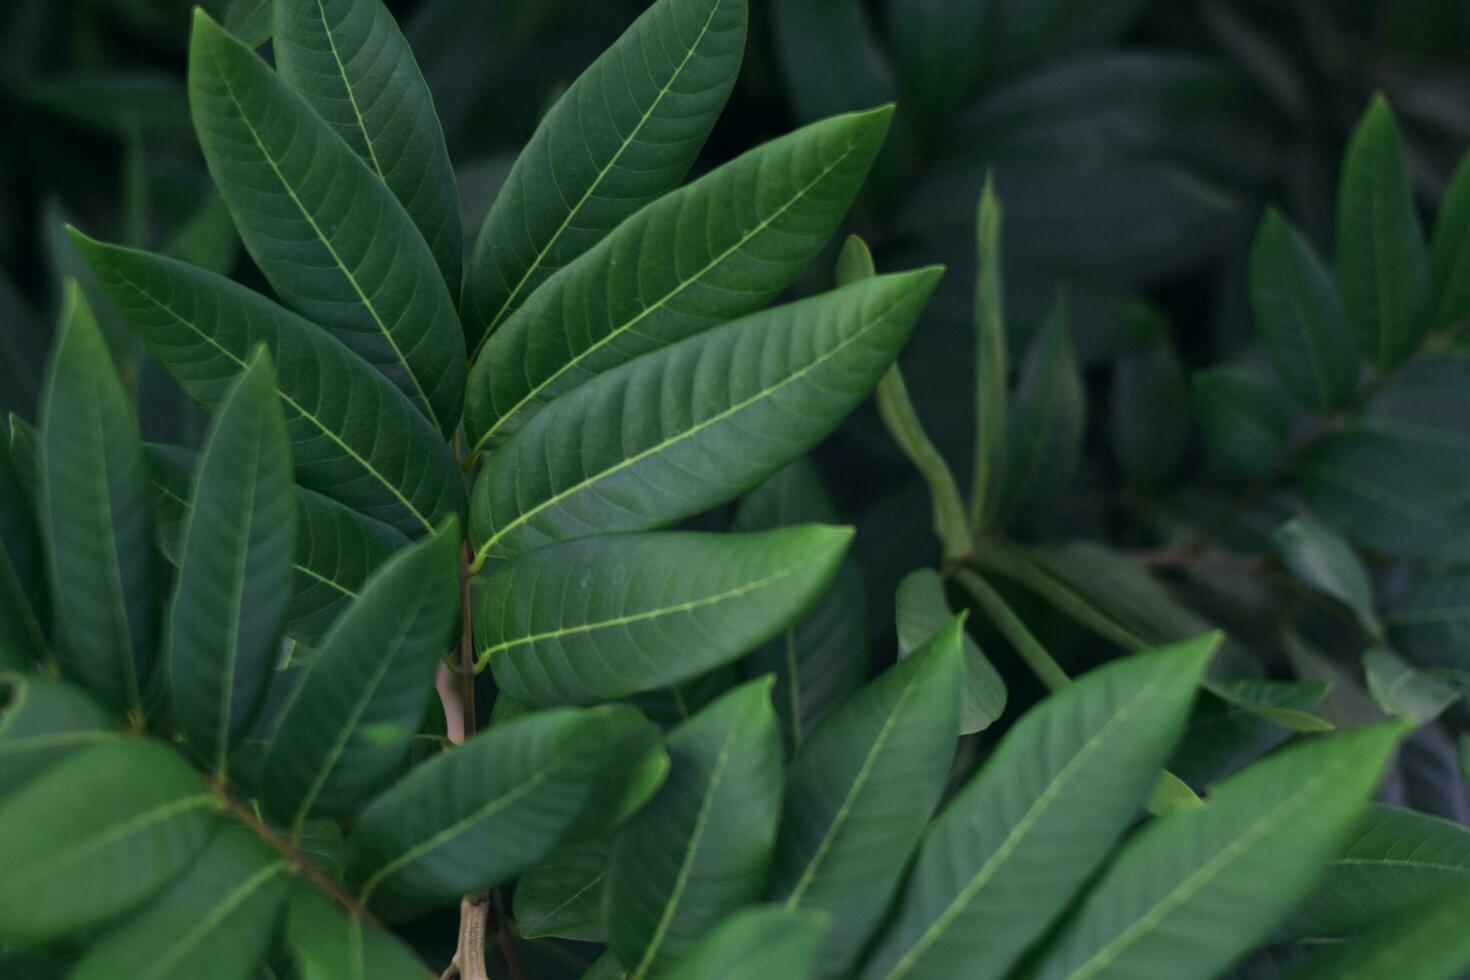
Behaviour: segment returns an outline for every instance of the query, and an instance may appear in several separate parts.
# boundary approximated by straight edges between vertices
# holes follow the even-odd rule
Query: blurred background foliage
[[[969,473],[975,356],[976,208],[987,173],[1003,205],[1004,309],[1019,398],[1061,386],[1072,426],[1036,494],[1011,500],[1010,538],[1117,619],[1135,618],[1144,633],[1225,625],[1235,642],[1228,664],[1236,673],[1332,682],[1322,715],[1346,726],[1382,711],[1384,687],[1410,669],[1408,687],[1436,705],[1435,681],[1456,696],[1470,661],[1470,376],[1452,356],[1410,365],[1387,381],[1368,414],[1433,427],[1443,436],[1434,454],[1389,451],[1361,465],[1395,468],[1395,484],[1417,512],[1389,525],[1313,496],[1297,455],[1256,466],[1211,405],[1251,405],[1290,443],[1314,423],[1285,398],[1254,333],[1247,284],[1252,244],[1268,203],[1286,215],[1324,257],[1333,255],[1340,159],[1373,93],[1384,92],[1395,112],[1426,229],[1470,139],[1470,1],[1445,0],[756,0],[742,80],[694,173],[726,161],[741,148],[831,113],[896,100],[896,127],[851,222],[884,270],[942,261],[949,271],[901,363],[917,413],[956,473]],[[0,12],[0,109],[7,138],[0,173],[0,407],[31,420],[63,277],[78,276],[107,327],[107,307],[60,225],[167,252],[266,288],[240,247],[194,142],[182,80],[189,4],[181,0],[7,0]],[[639,0],[390,0],[435,95],[461,185],[464,228],[476,229],[518,149],[557,95],[643,8]],[[817,470],[842,519],[858,525],[857,552],[876,651],[893,649],[893,595],[903,573],[937,561],[925,488],[869,407],[816,455]],[[1470,717],[1451,707],[1448,724],[1426,726],[1404,754],[1390,795],[1420,808],[1470,821],[1457,737]],[[197,444],[202,421],[168,378],[115,321],[108,328],[150,440]],[[1008,598],[1071,672],[1111,655],[1115,650],[1021,589]],[[242,38],[265,42],[270,0],[206,0],[204,5]],[[1291,516],[1324,509],[1357,546],[1344,558],[1341,539],[1314,524],[1279,531]],[[805,293],[830,287],[835,249],[797,288]],[[1178,770],[1216,771],[1228,761],[1179,759]],[[1231,715],[1244,752],[1262,733]],[[1034,682],[1002,666],[1014,692],[1034,692]]]

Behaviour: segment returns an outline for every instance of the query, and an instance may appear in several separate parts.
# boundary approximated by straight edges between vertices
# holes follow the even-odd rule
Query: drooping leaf
[[[1463,323],[1470,314],[1470,155],[1466,155],[1461,161],[1440,204],[1431,242],[1430,258],[1434,296],[1433,327],[1438,328],[1452,328]]]
[[[1290,408],[1279,389],[1256,375],[1236,368],[1220,367],[1197,372],[1193,375],[1191,395],[1194,418],[1199,422],[1211,447],[1228,463],[1245,475],[1260,478],[1270,475],[1281,462],[1290,430]]]
[[[265,345],[278,369],[277,384],[285,409],[297,479],[303,485],[411,535],[425,534],[446,516],[463,510],[463,481],[445,443],[411,404],[356,356],[313,325],[230,280],[157,256],[92,241],[73,233],[112,300],[134,330],[196,401],[213,411],[257,344]]]
[[[1357,386],[1360,368],[1356,341],[1348,323],[1335,277],[1302,234],[1277,210],[1267,209],[1251,251],[1248,284],[1256,331],[1284,386],[1303,404],[1320,414],[1346,403]]]
[[[402,390],[442,434],[451,434],[459,418],[466,368],[464,348],[452,300],[428,245],[392,192],[340,136],[252,52],[198,10],[190,42],[189,87],[192,114],[207,164],[252,257],[285,304],[327,329]]]
[[[1360,348],[1372,363],[1385,371],[1398,365],[1416,348],[1430,326],[1430,276],[1428,260],[1398,128],[1387,100],[1376,94],[1352,136],[1344,157],[1337,208],[1337,264],[1347,318]]]
[[[931,824],[889,924],[859,975],[864,978],[995,977],[1006,975],[1022,953],[1061,914],[1137,812],[1183,727],[1200,675],[1220,638],[1211,634],[1179,645],[1124,658],[1092,671],[1026,714],[1011,728],[986,764]]]
[[[1456,883],[1387,919],[1375,923],[1367,932],[1344,943],[1324,948],[1304,967],[1290,974],[1291,980],[1396,980],[1409,976],[1419,980],[1452,980],[1463,975],[1470,962],[1470,938],[1464,928],[1465,917],[1470,914],[1470,881]]]
[[[598,806],[596,776],[607,767],[624,763],[629,755],[640,757],[658,740],[657,729],[629,706],[607,706],[590,709],[556,709],[532,713],[481,732],[458,749],[439,754],[373,801],[349,837],[349,877],[364,897],[389,906],[455,902],[462,895],[505,882],[542,859],[564,838],[587,806]]]
[[[804,980],[818,975],[815,971],[821,944],[829,924],[825,915],[809,912],[794,912],[770,906],[755,906],[737,912],[720,923],[688,953],[659,975],[662,980],[768,980],[777,976],[785,980]]]
[[[751,681],[722,696],[669,734],[665,743],[672,762],[670,775],[657,795],[616,834],[605,894],[610,945],[633,980],[642,980],[693,948],[706,933],[730,913],[759,897],[766,884],[780,811],[781,789],[781,745],[776,720],[769,701],[770,681]]]
[[[236,824],[220,827],[193,863],[140,912],[99,937],[69,976],[76,980],[106,980],[121,976],[177,980],[207,976],[221,980],[251,980],[270,949],[287,889],[287,862],[251,832]]]
[[[818,976],[837,976],[851,968],[893,897],[912,852],[946,784],[952,761],[959,713],[963,616],[953,618],[924,644],[834,709],[798,750],[789,768],[770,895],[789,911],[815,909],[829,914],[832,924],[824,941]]]
[[[1461,688],[1450,681],[1416,669],[1392,651],[1385,648],[1375,648],[1364,653],[1363,662],[1368,690],[1378,705],[1387,714],[1408,719],[1419,725],[1429,724],[1461,697]]]
[[[1333,531],[1307,516],[1299,515],[1277,529],[1272,536],[1278,552],[1289,570],[1305,584],[1338,600],[1351,610],[1364,627],[1375,633],[1379,631],[1377,623],[1372,585],[1366,569],[1349,544]]]
[[[775,677],[771,698],[780,722],[788,756],[825,713],[862,684],[867,672],[867,626],[864,589],[861,575],[850,553],[844,554],[830,583],[805,615],[741,663],[741,673],[747,680],[769,674]],[[766,530],[805,522],[838,523],[838,514],[822,485],[813,465],[803,457],[787,465],[745,497],[733,521],[733,530],[744,532]]]
[[[603,920],[603,891],[610,854],[610,841],[604,837],[560,846],[518,878],[514,896],[514,915],[519,934],[528,939],[551,937],[593,942],[606,942]]]
[[[222,403],[200,461],[180,552],[179,570],[170,608],[169,683],[177,725],[199,757],[222,773],[230,746],[249,730],[269,688],[290,596],[295,528],[292,470],[284,416],[277,396],[274,370],[267,354],[256,356]]]
[[[811,447],[859,403],[891,363],[938,279],[938,270],[929,269],[859,282],[831,293],[759,313],[700,334],[608,372],[565,395],[539,413],[487,462],[473,492],[472,530],[478,558],[515,556],[554,541],[605,531],[644,531],[698,513],[744,492]]]
[[[293,832],[311,815],[352,815],[403,767],[433,685],[435,671],[458,614],[457,525],[451,520],[436,534],[399,553],[375,574],[357,600],[339,617],[277,725],[263,767],[266,795],[278,815],[292,821]]]
[[[429,248],[454,298],[460,287],[462,237],[457,189],[442,131],[428,87],[397,24],[381,0],[274,0],[273,51],[278,72],[370,167],[403,206]]]
[[[302,980],[431,980],[432,976],[411,948],[399,938],[337,907],[318,890],[304,883],[298,883],[290,892],[284,933],[291,959]]]
[[[102,336],[76,285],[67,290],[60,328],[47,371],[41,403],[43,528],[55,621],[55,653],[64,670],[112,708],[140,712],[159,648],[159,564],[153,540],[143,452],[135,418]]]
[[[633,358],[767,306],[820,252],[848,209],[883,141],[893,109],[886,107],[824,120],[759,147],[643,209],[574,262],[552,276],[504,324],[486,344],[469,380],[464,420],[469,444],[474,451],[503,442],[557,395]]]
[[[34,674],[0,673],[0,800],[82,747],[121,737],[116,721],[81,691],[66,683]]]
[[[1085,395],[1070,336],[1066,303],[1059,299],[1043,323],[1023,363],[1013,411],[1008,416],[1007,453],[1002,510],[1008,517],[1021,508],[1044,502],[1066,488],[1075,473],[1080,460],[1085,421]]]
[[[745,48],[746,0],[658,0],[580,76],[544,118],[517,160],[481,228],[467,265],[461,308],[465,334],[472,352],[552,273],[591,247],[621,221],[680,183],[703,145],[734,84]]]
[[[1322,737],[1293,747],[1249,767],[1215,787],[1205,808],[1151,822],[1132,838],[1048,947],[1028,976],[1075,980],[1103,976],[1214,976],[1261,941],[1306,893],[1360,818],[1400,735],[1397,726],[1379,726]]]
[[[478,659],[491,665],[498,685],[516,699],[533,706],[597,703],[686,681],[732,660],[765,642],[807,609],[830,580],[852,537],[850,529],[810,525],[748,534],[659,533],[582,538],[537,550],[501,566],[476,596],[475,641]]]
[[[129,739],[90,746],[67,757],[0,803],[0,865],[6,869],[0,880],[0,938],[22,945],[51,941],[88,926],[99,924],[138,904],[184,868],[208,838],[215,801],[202,781],[178,754],[159,742]]]
[[[899,657],[907,657],[939,635],[950,623],[953,616],[939,574],[931,569],[920,569],[906,575],[897,588],[895,617],[898,631]],[[999,718],[1006,705],[1008,691],[998,672],[968,632],[961,630],[962,651],[959,734],[968,734],[983,730]]]

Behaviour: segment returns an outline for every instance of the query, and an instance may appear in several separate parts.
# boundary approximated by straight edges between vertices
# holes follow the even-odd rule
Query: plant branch
[[[984,579],[970,570],[961,568],[954,573],[955,580],[973,596],[977,603],[1039,680],[1053,693],[1070,685],[1071,679],[1003,599]]]

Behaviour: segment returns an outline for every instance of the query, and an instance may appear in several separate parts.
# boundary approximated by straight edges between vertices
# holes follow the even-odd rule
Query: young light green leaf
[[[1429,328],[1430,270],[1398,127],[1385,97],[1376,94],[1353,134],[1346,151],[1339,186],[1337,217],[1337,264],[1347,318],[1361,351],[1382,371],[1395,367],[1416,349]]]
[[[80,690],[66,683],[35,674],[0,673],[0,798],[3,798],[80,748],[121,737],[116,721]]]
[[[131,405],[111,362],[105,342],[76,284],[66,290],[60,329],[47,369],[41,405],[43,526],[55,623],[55,653],[63,668],[107,704],[121,711],[140,712],[159,649],[160,564],[155,550],[142,445]]]
[[[1435,223],[1431,242],[1430,261],[1435,300],[1433,326],[1439,329],[1456,329],[1463,326],[1466,318],[1470,316],[1470,153],[1461,160],[1442,201]]]
[[[190,866],[139,913],[98,937],[69,975],[72,980],[109,980],[120,976],[147,977],[151,980],[186,980],[203,976],[225,980],[251,980],[270,950],[287,887],[287,862],[249,831],[238,825],[223,825]]]
[[[252,52],[197,9],[190,42],[189,83],[191,111],[206,161],[250,254],[285,304],[328,330],[404,392],[442,434],[452,434],[460,416],[466,367],[464,347],[452,300],[428,245],[390,190],[341,137]]]
[[[726,915],[759,897],[766,884],[780,810],[781,788],[781,745],[771,701],[769,679],[748,682],[721,697],[667,735],[666,746],[672,762],[670,776],[653,800],[617,833],[604,896],[610,945],[632,980],[643,980],[687,952]]]
[[[1346,318],[1336,279],[1301,233],[1275,209],[1267,209],[1250,254],[1248,286],[1256,331],[1284,386],[1304,405],[1321,414],[1340,407],[1351,397],[1357,385],[1360,371],[1357,346]]]
[[[1085,422],[1086,404],[1082,381],[1070,337],[1066,302],[1060,298],[1053,306],[1027,354],[1015,395],[1014,411],[1009,415],[1001,509],[1006,516],[1055,496],[1070,483],[1080,461]]]
[[[533,706],[597,703],[686,681],[730,661],[765,642],[806,610],[829,582],[853,537],[850,529],[811,525],[747,534],[661,533],[583,538],[540,549],[501,566],[476,597],[475,642],[479,663],[489,662],[499,687],[518,700]]]
[[[122,739],[77,751],[0,803],[0,907],[0,938],[21,945],[49,942],[111,918],[138,904],[184,868],[208,838],[215,801],[203,782],[178,754],[158,741]]]
[[[294,834],[310,815],[350,816],[404,766],[433,684],[439,656],[447,647],[458,612],[457,525],[451,520],[436,534],[399,553],[377,572],[357,600],[339,617],[277,725],[263,764],[266,795],[274,811],[291,822]]]
[[[351,352],[314,325],[230,280],[154,255],[92,241],[72,233],[117,309],[194,400],[213,411],[257,344],[264,344],[278,368],[277,386],[285,408],[298,482],[407,534],[422,535],[463,507],[464,482],[445,442],[403,396]]]
[[[1420,980],[1450,980],[1463,976],[1470,963],[1470,936],[1464,928],[1466,917],[1470,915],[1470,882],[1461,881],[1373,926],[1364,933],[1344,943],[1324,948],[1304,967],[1290,974],[1290,980],[1399,980],[1408,976]]]
[[[259,353],[224,399],[201,457],[180,552],[179,570],[170,607],[169,685],[178,726],[200,758],[222,774],[230,746],[249,730],[269,688],[290,596],[295,528],[292,472],[286,427],[268,354]]]
[[[690,338],[608,372],[570,392],[539,413],[486,464],[475,487],[471,523],[477,558],[512,557],[552,542],[596,533],[652,529],[701,512],[749,489],[819,441],[865,397],[895,357],[941,273],[933,268],[868,280],[825,294],[756,314]]]
[[[908,574],[899,582],[895,602],[899,657],[906,657],[929,642],[951,623],[953,616],[939,574],[931,569],[919,569]],[[968,734],[987,729],[1003,712],[1007,701],[1007,690],[999,673],[967,631],[961,630],[962,654],[962,677],[958,734]]]
[[[1305,584],[1338,600],[1354,613],[1360,623],[1376,636],[1381,634],[1376,615],[1372,585],[1366,569],[1347,541],[1333,531],[1308,516],[1298,515],[1274,531],[1272,539],[1281,558],[1293,575]]]
[[[1002,261],[1001,244],[1002,210],[991,175],[987,173],[976,216],[977,270],[974,310],[975,334],[975,438],[970,510],[971,531],[989,530],[999,515],[1004,488],[1007,446],[1008,361],[1002,287]]]
[[[480,229],[467,266],[461,309],[466,337],[472,352],[551,274],[591,247],[624,219],[679,184],[701,149],[735,82],[745,47],[746,0],[658,0],[576,80],[542,121],[518,159]]]
[[[519,934],[528,939],[553,937],[592,942],[606,942],[602,910],[604,883],[610,856],[610,839],[594,838],[559,847],[521,875],[516,884],[513,912]]]
[[[1193,415],[1200,424],[1211,447],[1228,463],[1247,476],[1262,478],[1272,474],[1280,464],[1290,431],[1290,407],[1280,389],[1248,371],[1229,367],[1220,367],[1195,372],[1191,388]]]
[[[639,211],[581,257],[549,278],[488,341],[470,376],[465,411],[466,434],[474,452],[504,441],[557,395],[633,358],[768,305],[819,253],[847,211],[883,141],[892,113],[891,106],[824,120],[759,147]]]
[[[1398,726],[1379,726],[1313,739],[1252,765],[1216,787],[1204,809],[1156,820],[1129,841],[1027,976],[1076,980],[1107,976],[1213,976],[1260,943],[1312,886],[1322,868],[1358,822],[1398,740]]]
[[[829,920],[819,913],[790,911],[771,906],[753,906],[733,914],[719,924],[688,953],[659,975],[660,980],[796,980],[817,976],[818,954]]]
[[[462,237],[458,193],[442,129],[427,85],[406,41],[382,0],[274,0],[273,54],[280,75],[370,167],[396,197],[427,244],[454,298],[460,286]]]
[[[1421,726],[1432,722],[1462,695],[1462,688],[1448,680],[1417,670],[1392,651],[1385,648],[1374,648],[1362,655],[1368,689],[1377,704],[1388,714],[1408,719]]]
[[[772,896],[789,910],[816,909],[830,914],[832,925],[825,938],[818,976],[840,976],[852,967],[892,899],[913,850],[947,782],[953,758],[959,701],[964,616],[954,617],[928,641],[833,710],[799,749],[789,767],[774,866]]]
[[[976,979],[1005,976],[1028,946],[1061,914],[1137,812],[1181,731],[1205,664],[1220,641],[1216,633],[1181,644],[1124,658],[1090,672],[1022,717],[1009,731],[986,764],[931,825],[887,930],[879,939],[860,975],[866,980],[963,976]]]
[[[299,881],[290,892],[284,933],[291,959],[302,980],[431,980],[432,976],[412,949],[398,937],[340,909],[317,889]]]
[[[365,811],[349,839],[349,880],[357,883],[364,898],[392,907],[454,902],[462,895],[503,883],[539,861],[565,838],[589,804],[599,807],[597,775],[606,769],[646,755],[658,738],[657,728],[628,706],[608,706],[591,709],[555,709],[533,713],[487,729],[453,751],[438,754],[382,795]]]

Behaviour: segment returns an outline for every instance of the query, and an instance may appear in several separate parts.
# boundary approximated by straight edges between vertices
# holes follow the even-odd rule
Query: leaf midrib
[[[153,959],[149,964],[150,976],[165,976],[236,909],[273,878],[287,868],[287,863],[282,859],[265,866],[228,893],[162,954]]]
[[[358,104],[355,91],[348,77],[346,66],[340,55],[322,0],[316,0],[316,6],[327,42],[332,60],[338,71],[358,128],[362,134],[374,172],[386,185],[387,177],[378,159],[372,137],[369,132],[364,116]]]

